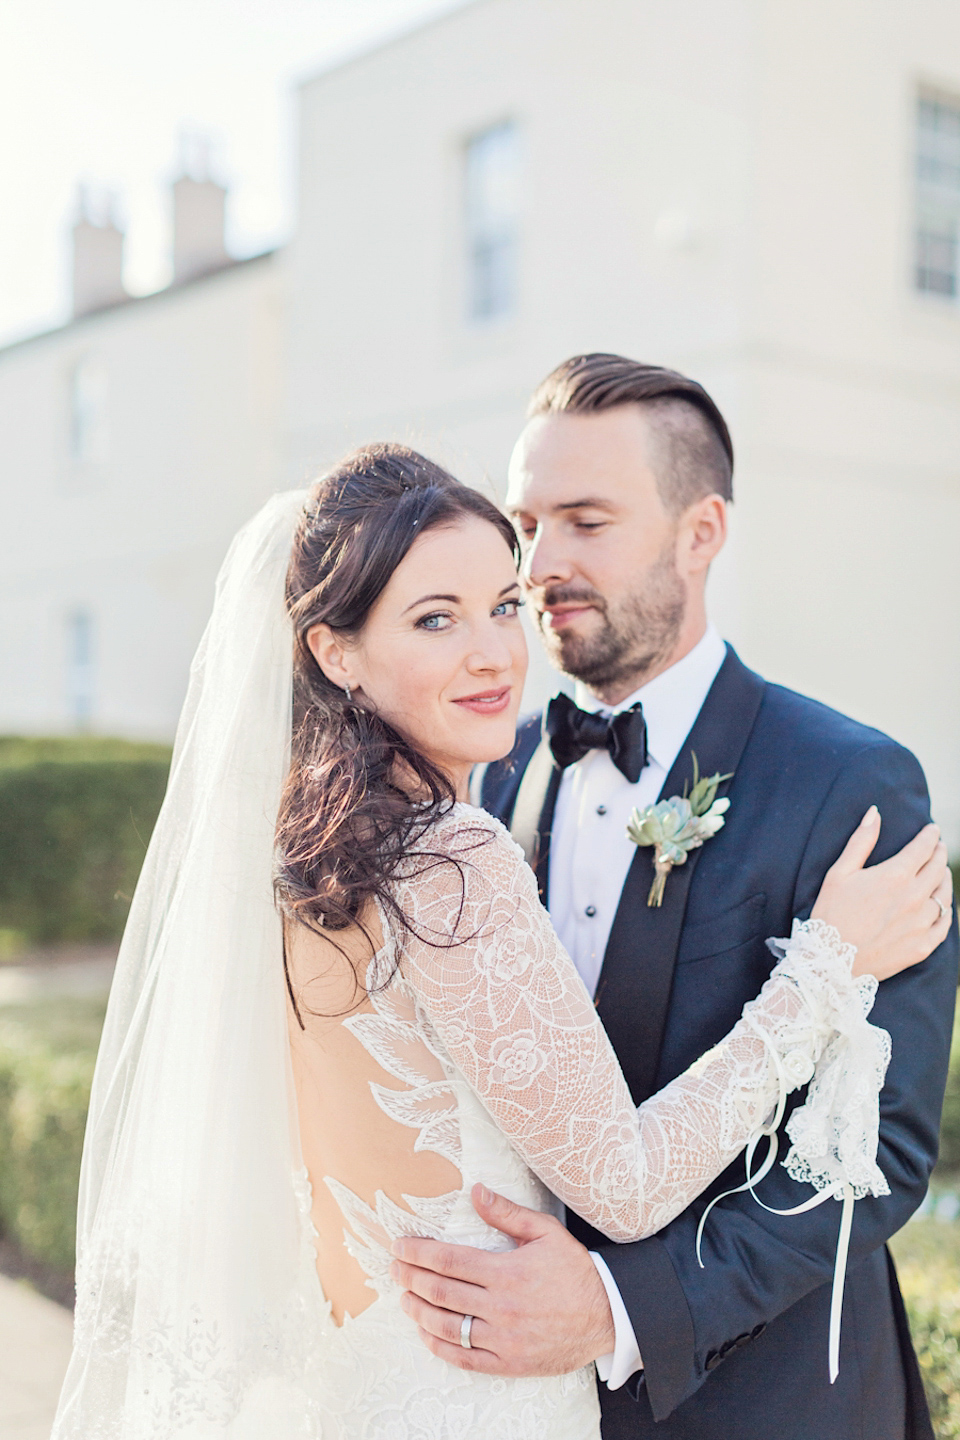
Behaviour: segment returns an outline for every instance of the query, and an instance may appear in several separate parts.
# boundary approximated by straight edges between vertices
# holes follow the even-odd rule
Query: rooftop
[[[68,320],[64,323],[14,340],[0,347],[0,357],[20,348],[95,325],[103,318],[138,309],[143,306],[171,300],[251,266],[257,265],[279,253],[278,249],[270,249],[249,257],[233,260],[205,273],[143,295],[126,297],[122,300]]]

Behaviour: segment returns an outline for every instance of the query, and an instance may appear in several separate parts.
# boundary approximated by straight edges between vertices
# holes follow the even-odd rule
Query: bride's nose
[[[468,655],[466,661],[466,667],[471,674],[488,673],[501,673],[511,667],[513,659],[511,650],[495,626],[491,626],[480,636],[476,637],[474,646]]]

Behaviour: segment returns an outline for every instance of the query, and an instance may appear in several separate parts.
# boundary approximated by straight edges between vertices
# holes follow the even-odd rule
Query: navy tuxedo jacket
[[[664,1231],[640,1243],[613,1245],[571,1214],[570,1227],[585,1243],[601,1252],[619,1286],[644,1357],[645,1373],[615,1393],[601,1385],[604,1440],[918,1440],[932,1433],[893,1266],[884,1245],[921,1203],[936,1155],[957,984],[958,943],[956,922],[948,939],[927,961],[881,986],[871,1019],[892,1034],[892,1059],[881,1100],[879,1164],[890,1185],[890,1196],[856,1202],[843,1312],[839,1379],[828,1384],[828,1316],[841,1206],[831,1201],[802,1216],[778,1217],[761,1208],[748,1193],[724,1199],[706,1221],[701,1270],[694,1251],[697,1222],[709,1197],[743,1181],[742,1158]],[[696,752],[701,774],[733,771],[725,827],[669,876],[662,910],[647,907],[653,851],[638,849],[624,887],[598,983],[597,1004],[637,1104],[675,1077],[729,1031],[773,967],[765,939],[789,935],[793,917],[808,916],[825,873],[872,802],[884,820],[875,860],[894,853],[930,819],[923,771],[911,754],[884,735],[755,675],[728,646],[727,656],[661,793],[681,794]],[[521,728],[512,758],[488,767],[482,786],[483,805],[510,826],[535,863],[545,901],[550,828],[559,780],[534,719]],[[812,1194],[777,1164],[757,1192],[768,1205],[785,1209]]]

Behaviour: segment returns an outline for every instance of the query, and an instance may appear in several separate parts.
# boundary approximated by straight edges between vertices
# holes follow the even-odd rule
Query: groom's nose
[[[550,584],[567,583],[573,577],[574,567],[562,544],[562,538],[555,528],[547,524],[539,524],[523,555],[522,573],[526,583],[536,590]]]

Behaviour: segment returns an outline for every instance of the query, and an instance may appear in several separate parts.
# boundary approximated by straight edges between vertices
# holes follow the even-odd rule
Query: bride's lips
[[[512,692],[512,686],[506,686],[495,689],[481,692],[455,699],[453,703],[479,714],[500,714],[509,706]]]

